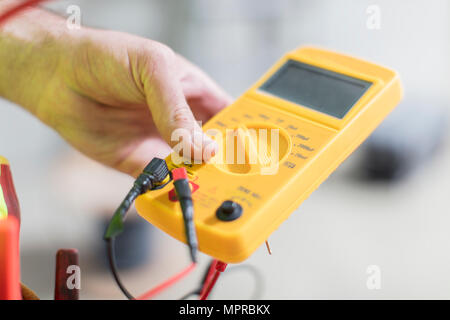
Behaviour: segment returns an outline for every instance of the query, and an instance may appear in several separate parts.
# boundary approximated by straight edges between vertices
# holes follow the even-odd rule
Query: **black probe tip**
[[[197,254],[198,250],[197,246],[194,246],[190,245],[189,244],[190,252],[191,259],[193,263],[197,263]]]
[[[191,219],[187,219],[185,220],[186,228],[186,236],[188,247],[189,245],[191,259],[193,263],[197,263],[197,259],[198,245],[197,238],[195,230],[195,226],[193,220]]]

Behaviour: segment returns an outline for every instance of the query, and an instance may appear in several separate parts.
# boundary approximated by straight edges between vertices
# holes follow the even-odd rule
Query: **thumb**
[[[177,151],[184,157],[201,161],[208,161],[217,151],[217,144],[203,132],[199,124],[195,119],[193,114],[187,102],[176,70],[175,55],[172,50],[165,46],[161,45],[152,59],[152,63],[150,76],[143,79],[144,87],[147,103],[152,114],[153,119],[158,130],[162,137],[172,148],[176,147]]]

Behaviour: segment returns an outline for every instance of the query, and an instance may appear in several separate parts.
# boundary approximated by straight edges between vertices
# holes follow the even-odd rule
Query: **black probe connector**
[[[172,177],[174,181],[174,186],[176,195],[181,207],[183,216],[186,237],[190,252],[191,259],[193,263],[197,263],[197,259],[198,243],[196,234],[195,225],[193,220],[194,212],[191,188],[189,182],[186,169],[182,167],[172,170]]]
[[[143,171],[134,182],[133,186],[130,190],[127,195],[116,210],[105,233],[104,238],[106,240],[116,236],[122,232],[123,232],[123,224],[126,214],[133,203],[138,196],[143,194],[150,190],[159,189],[167,184],[157,186],[164,181],[170,173],[166,163],[164,159],[154,158],[144,169]]]

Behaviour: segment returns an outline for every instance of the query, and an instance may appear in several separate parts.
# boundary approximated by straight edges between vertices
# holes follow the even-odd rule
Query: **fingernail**
[[[206,137],[204,145],[203,158],[204,161],[208,161],[216,154],[218,150],[218,146],[217,142],[207,136]]]
[[[195,150],[194,151],[194,159],[202,160],[206,161],[210,159],[217,151],[218,147],[216,142],[207,135],[200,131],[194,131],[192,138],[193,145]]]

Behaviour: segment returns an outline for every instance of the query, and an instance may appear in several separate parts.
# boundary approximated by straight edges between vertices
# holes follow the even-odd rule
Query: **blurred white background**
[[[80,5],[83,25],[125,31],[164,42],[201,67],[229,92],[236,97],[243,92],[270,66],[287,51],[305,44],[317,45],[375,61],[396,69],[402,77],[407,101],[436,101],[450,110],[450,3],[445,0],[404,0],[400,1],[334,0],[307,1],[299,0],[214,0],[81,0],[77,1],[56,1],[48,6],[63,14],[70,4]],[[264,287],[259,297],[270,299],[334,299],[345,298],[358,299],[419,298],[450,299],[450,214],[447,203],[450,189],[450,152],[447,144],[442,152],[408,178],[396,184],[366,183],[351,178],[359,152],[347,161],[271,236],[272,256],[262,247],[243,264],[255,266],[262,274]],[[56,134],[18,107],[0,100],[0,153],[10,159],[22,210],[21,248],[23,281],[44,298],[53,298],[54,256],[58,248],[75,247],[81,251],[82,285],[81,295],[83,299],[123,298],[108,271],[98,267],[97,259],[102,246],[101,212],[110,212],[119,202],[129,186],[131,179],[94,163],[73,151]],[[142,292],[183,267],[188,261],[185,247],[158,230],[152,229],[151,258],[146,265],[123,273],[123,277],[132,292]],[[253,278],[244,270],[223,276],[212,298],[250,298],[255,284]],[[159,298],[178,298],[191,289],[199,280],[201,269],[196,274],[163,295]],[[366,271],[371,264],[381,268],[381,290],[368,290],[366,283],[369,276]],[[367,7],[377,5],[381,11],[381,27],[378,31],[367,28]],[[133,252],[148,248],[132,247]],[[202,264],[208,259],[203,255]]]

